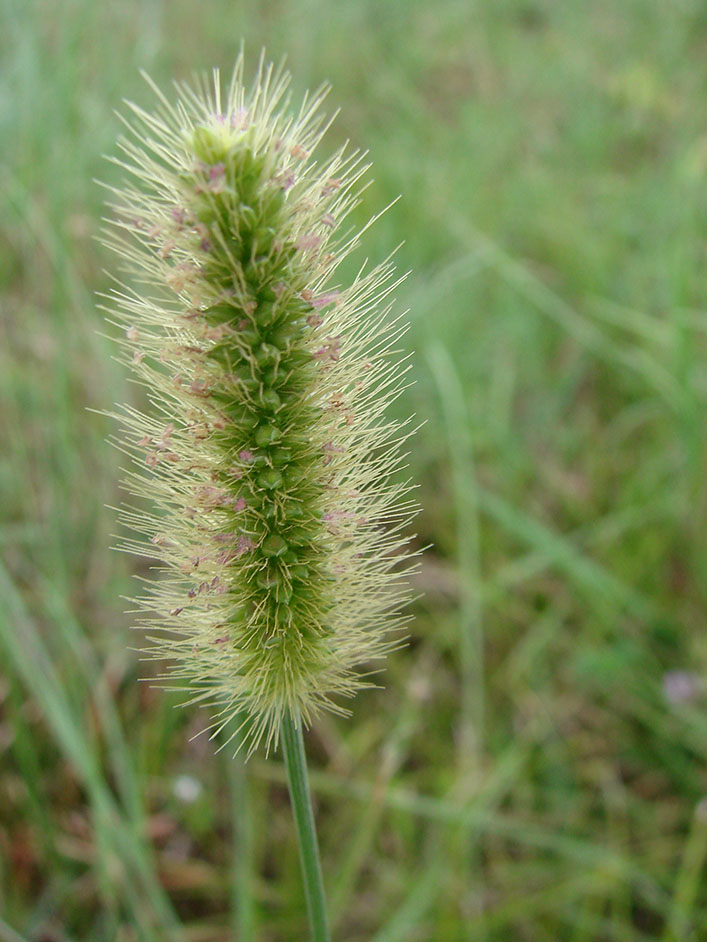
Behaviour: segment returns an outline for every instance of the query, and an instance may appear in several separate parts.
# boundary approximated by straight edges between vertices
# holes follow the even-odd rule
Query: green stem
[[[327,916],[321,866],[308,780],[306,758],[303,741],[301,720],[288,711],[283,718],[281,728],[282,747],[284,752],[290,797],[297,830],[299,849],[311,934],[313,942],[330,942],[330,937]]]

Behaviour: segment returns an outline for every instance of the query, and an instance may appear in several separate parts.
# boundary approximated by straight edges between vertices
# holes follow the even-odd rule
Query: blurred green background
[[[403,240],[398,264],[412,273],[399,293],[398,308],[409,308],[416,383],[398,407],[426,421],[410,452],[411,473],[420,484],[419,546],[427,543],[409,645],[391,658],[380,689],[358,697],[352,720],[320,719],[307,736],[325,872],[336,938],[350,942],[707,940],[707,753],[706,344],[707,8],[702,0],[411,2],[396,0],[226,2],[222,0],[2,1],[0,120],[0,939],[62,940],[299,940],[307,937],[298,863],[280,756],[256,757],[245,766],[198,736],[206,715],[174,708],[178,696],[151,689],[123,608],[141,563],[112,551],[121,457],[105,443],[112,425],[95,412],[140,395],[113,357],[96,297],[115,263],[96,241],[104,195],[93,179],[117,179],[102,155],[114,152],[122,97],[153,104],[140,67],[164,84],[215,64],[229,72],[243,37],[250,73],[264,44],[273,59],[287,53],[296,95],[328,78],[341,113],[327,141],[370,148],[374,181],[356,215],[359,222],[403,194],[367,237],[365,253],[378,260]]]

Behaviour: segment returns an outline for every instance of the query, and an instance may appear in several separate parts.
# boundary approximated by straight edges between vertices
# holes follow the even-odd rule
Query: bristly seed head
[[[251,89],[244,88],[240,58],[224,97],[218,73],[192,87],[180,84],[174,105],[155,88],[160,103],[152,114],[131,104],[130,136],[119,141],[124,158],[117,161],[134,179],[113,191],[115,215],[104,241],[122,257],[138,291],[122,285],[111,294],[111,313],[122,324],[125,358],[146,388],[151,406],[145,414],[126,404],[116,415],[125,430],[120,445],[136,462],[125,483],[134,495],[149,500],[156,510],[123,509],[123,522],[147,539],[126,541],[123,548],[152,558],[158,552],[166,570],[139,601],[151,639],[148,656],[173,661],[166,677],[186,678],[195,700],[215,704],[214,735],[238,715],[250,748],[275,742],[283,712],[290,709],[307,723],[320,707],[344,713],[337,697],[351,695],[367,682],[360,672],[391,649],[403,623],[411,555],[405,530],[415,508],[396,472],[404,465],[399,444],[410,432],[385,416],[386,407],[405,387],[405,371],[394,348],[404,329],[386,301],[397,284],[390,261],[360,274],[347,287],[330,284],[339,263],[358,245],[360,233],[340,235],[342,221],[358,201],[363,156],[341,150],[320,163],[311,158],[326,128],[320,108],[326,89],[306,99],[296,115],[289,113],[288,74],[262,61]]]

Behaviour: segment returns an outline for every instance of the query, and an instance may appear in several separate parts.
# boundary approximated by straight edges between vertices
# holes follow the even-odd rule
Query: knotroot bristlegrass
[[[286,71],[261,61],[253,86],[244,87],[242,57],[226,90],[217,75],[178,86],[174,103],[154,86],[158,104],[152,113],[132,104],[118,160],[130,177],[111,193],[112,215],[104,239],[122,258],[124,275],[110,296],[111,318],[122,328],[121,350],[147,393],[145,406],[124,405],[115,414],[124,429],[117,443],[133,459],[124,483],[140,503],[120,508],[122,520],[133,532],[122,548],[162,562],[138,602],[147,639],[146,656],[167,661],[162,681],[186,680],[192,701],[207,702],[213,709],[212,731],[225,742],[237,734],[248,750],[283,740],[290,773],[304,775],[301,730],[321,708],[345,713],[342,700],[369,682],[370,671],[400,638],[411,558],[408,525],[413,509],[401,445],[411,428],[390,418],[386,410],[406,385],[407,366],[397,345],[406,327],[391,310],[391,294],[399,283],[390,259],[370,269],[365,264],[347,285],[335,283],[337,268],[358,247],[361,233],[343,225],[360,198],[365,155],[344,147],[320,162],[313,155],[328,125],[321,111],[324,87],[291,113]]]

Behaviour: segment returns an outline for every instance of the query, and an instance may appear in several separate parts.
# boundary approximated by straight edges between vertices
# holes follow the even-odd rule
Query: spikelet
[[[327,126],[319,109],[326,89],[305,100],[296,117],[289,112],[288,73],[261,60],[255,83],[246,90],[241,57],[223,97],[218,73],[191,86],[179,84],[174,105],[152,85],[159,100],[154,114],[130,104],[129,136],[119,142],[129,180],[111,193],[113,216],[103,240],[120,255],[133,289],[122,283],[111,293],[109,311],[124,331],[122,352],[147,390],[149,409],[145,414],[126,404],[115,413],[124,431],[117,444],[134,460],[125,482],[128,490],[153,508],[123,507],[121,518],[138,536],[120,548],[162,561],[161,572],[137,602],[149,638],[146,656],[171,662],[161,679],[186,678],[193,701],[205,701],[214,708],[213,735],[239,715],[249,747],[276,742],[282,713],[289,708],[307,724],[321,707],[344,713],[340,700],[366,684],[366,674],[400,637],[410,564],[407,526],[414,509],[409,484],[397,480],[404,460],[399,447],[410,429],[386,418],[386,408],[404,389],[406,368],[395,346],[405,328],[391,313],[389,296],[398,283],[389,260],[368,272],[364,266],[349,286],[333,286],[332,277],[342,261],[358,244],[360,233],[341,233],[343,221],[359,199],[364,156],[342,149],[320,164],[311,157]]]

